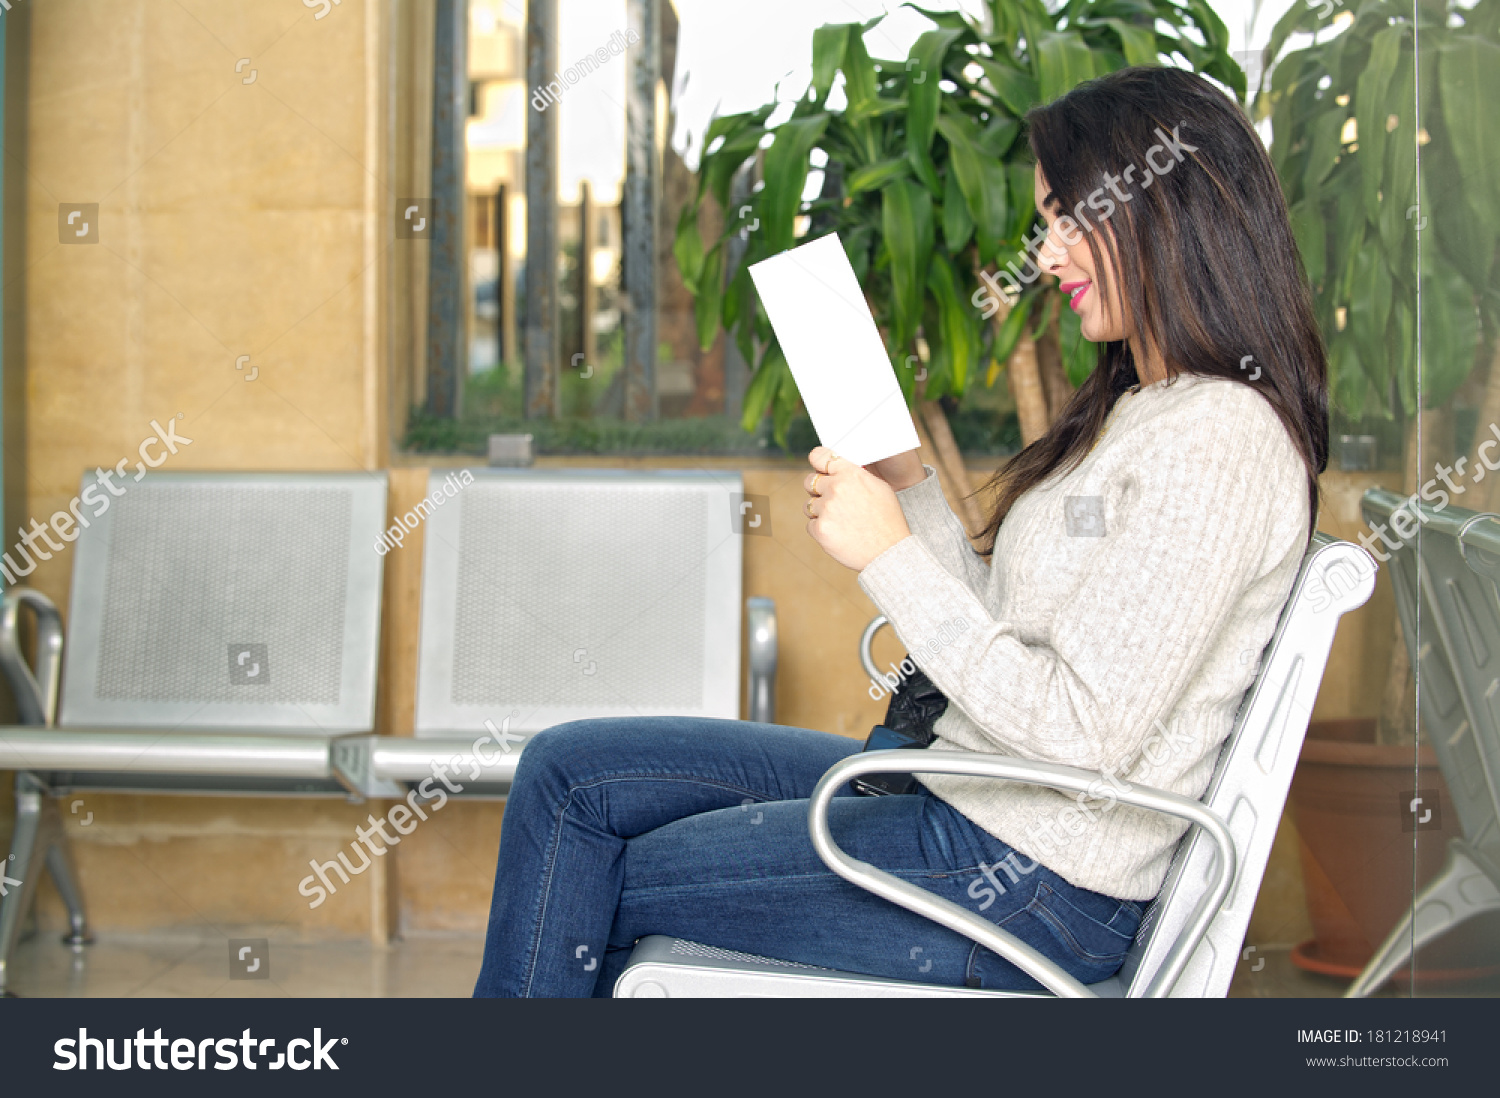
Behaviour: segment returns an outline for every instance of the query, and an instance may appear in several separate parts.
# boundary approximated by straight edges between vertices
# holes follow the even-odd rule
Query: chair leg
[[[1413,907],[1389,934],[1364,970],[1346,992],[1346,998],[1366,997],[1384,984],[1394,972],[1410,959],[1412,952],[1435,940],[1452,928],[1484,912],[1500,909],[1500,889],[1480,865],[1470,858],[1462,841],[1452,840],[1449,845],[1446,860],[1438,875],[1414,897]]]
[[[44,796],[41,812],[41,848],[46,850],[46,865],[68,912],[69,932],[63,936],[62,942],[73,947],[91,944],[93,940],[88,930],[85,904],[60,813],[55,800]]]
[[[0,901],[0,995],[6,994],[9,986],[11,960],[26,916],[31,907],[42,866],[44,849],[38,842],[42,828],[42,810],[46,797],[26,773],[18,773],[16,783],[16,815],[11,852],[8,860],[0,863],[0,873],[9,880],[0,883],[7,891]]]

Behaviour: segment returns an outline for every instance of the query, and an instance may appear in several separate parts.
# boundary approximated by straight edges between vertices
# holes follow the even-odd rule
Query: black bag
[[[935,738],[933,727],[936,721],[946,710],[949,700],[919,667],[892,694],[883,724],[894,731],[913,736],[928,744]]]
[[[924,749],[936,738],[932,727],[947,708],[948,699],[921,670],[917,669],[893,690],[883,724],[875,726],[866,741],[863,751],[884,750],[895,748]],[[851,785],[856,792],[867,795],[911,794],[917,791],[918,781],[912,773],[881,773],[865,774],[852,780]]]

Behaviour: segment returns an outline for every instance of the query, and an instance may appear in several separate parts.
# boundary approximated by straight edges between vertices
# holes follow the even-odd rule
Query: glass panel
[[[1490,467],[1500,436],[1500,363],[1496,359],[1500,273],[1495,251],[1500,230],[1500,136],[1493,105],[1500,100],[1500,6],[1489,0],[1474,4],[1432,0],[1414,8],[1415,79],[1408,82],[1393,139],[1400,142],[1404,217],[1388,211],[1386,228],[1404,230],[1403,283],[1415,304],[1415,386],[1422,412],[1411,420],[1421,460],[1406,488],[1419,488],[1429,523],[1416,536],[1423,585],[1422,618],[1414,627],[1420,714],[1415,774],[1403,823],[1415,860],[1413,914],[1389,944],[1404,959],[1416,950],[1407,983],[1413,995],[1494,994],[1500,991],[1500,611],[1496,583],[1500,558],[1481,547],[1499,545],[1500,522],[1478,517],[1500,509],[1500,480]]]
[[[1342,622],[1282,832],[1296,828],[1310,936],[1290,954],[1298,970],[1324,973],[1361,995],[1495,994],[1496,921],[1452,914],[1494,893],[1484,843],[1494,842],[1496,727],[1491,705],[1500,653],[1500,609],[1491,580],[1475,574],[1456,537],[1476,513],[1492,509],[1495,481],[1476,453],[1500,415],[1491,380],[1494,338],[1496,134],[1484,105],[1496,53],[1494,5],[1342,3],[1290,8],[1270,41],[1286,31],[1255,114],[1267,124],[1329,351],[1331,443],[1320,528],[1364,544],[1381,563],[1375,598]],[[1264,891],[1251,934],[1264,933],[1272,896]]]
[[[1371,489],[1404,489],[1406,407],[1414,391],[1415,289],[1400,275],[1410,264],[1406,222],[1389,214],[1402,197],[1387,179],[1409,176],[1395,155],[1390,100],[1411,87],[1410,21],[1396,5],[1283,2],[1220,6],[1251,80],[1251,115],[1268,145],[1283,188],[1328,355],[1330,434],[1328,467],[1322,476],[1319,531],[1380,549],[1362,512],[1362,500]],[[1396,808],[1398,793],[1412,785],[1414,691],[1397,621],[1397,594],[1388,563],[1377,574],[1375,593],[1363,607],[1342,617],[1249,935],[1236,987],[1243,994],[1325,996],[1342,994],[1366,967],[1376,946],[1410,907],[1412,843]]]

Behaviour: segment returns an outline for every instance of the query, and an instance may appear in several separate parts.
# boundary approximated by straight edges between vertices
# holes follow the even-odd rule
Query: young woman
[[[1327,446],[1325,359],[1279,186],[1260,141],[1235,104],[1200,77],[1167,68],[1133,68],[1085,84],[1027,117],[1037,165],[1035,201],[1049,229],[1036,264],[1060,280],[1087,338],[1100,345],[1099,365],[1047,434],[1005,466],[981,555],[945,502],[934,473],[909,452],[861,469],[822,446],[810,454],[808,533],[849,569],[949,701],[933,749],[1007,754],[1099,771],[1115,780],[1201,796],[1307,548]],[[984,989],[1036,986],[990,951],[837,878],[818,859],[808,840],[805,799],[828,766],[861,748],[855,740],[800,729],[715,720],[641,718],[580,721],[549,729],[526,744],[506,810],[479,996],[608,996],[637,938],[660,933],[774,958],[890,977]],[[1045,788],[931,775],[912,796],[840,796],[829,811],[834,838],[847,852],[989,918],[1088,984],[1117,971],[1186,825],[1098,797],[1090,806]]]

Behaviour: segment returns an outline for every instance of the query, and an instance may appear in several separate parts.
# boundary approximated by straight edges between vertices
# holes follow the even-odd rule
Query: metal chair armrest
[[[814,790],[809,807],[809,830],[815,850],[834,873],[877,895],[962,934],[1005,958],[1060,997],[1095,997],[1091,991],[1037,951],[975,914],[844,853],[832,838],[826,814],[836,792],[852,778],[872,772],[929,773],[993,778],[1045,786],[1065,792],[1098,794],[1100,784],[1106,781],[1102,774],[1031,760],[965,752],[888,750],[861,753],[839,761],[825,773]],[[1223,821],[1199,801],[1144,786],[1120,788],[1111,783],[1110,790],[1119,803],[1180,818],[1202,829],[1216,846],[1213,880],[1146,992],[1147,997],[1163,996],[1173,985],[1229,893],[1238,863],[1232,837]]]
[[[60,614],[50,599],[39,591],[24,586],[6,591],[0,607],[0,670],[9,682],[16,701],[19,718],[22,724],[51,727],[55,724],[63,642],[63,632]],[[27,664],[20,648],[19,635],[19,611],[24,604],[35,614],[37,664],[35,674]]]
[[[873,682],[881,681],[882,674],[874,663],[872,647],[874,638],[881,628],[889,623],[889,619],[883,615],[877,615],[867,625],[862,633],[859,644],[859,655],[862,666]]]
[[[1500,582],[1500,516],[1492,513],[1481,513],[1470,516],[1460,527],[1457,536],[1458,550],[1465,564],[1477,575],[1492,582]],[[1470,557],[1470,550],[1477,551],[1477,557]],[[1493,523],[1485,527],[1484,523]]]
[[[777,624],[774,600],[764,597],[752,597],[747,600],[748,652],[749,677],[747,711],[749,720],[761,723],[774,723],[775,705],[775,680],[778,656]]]

